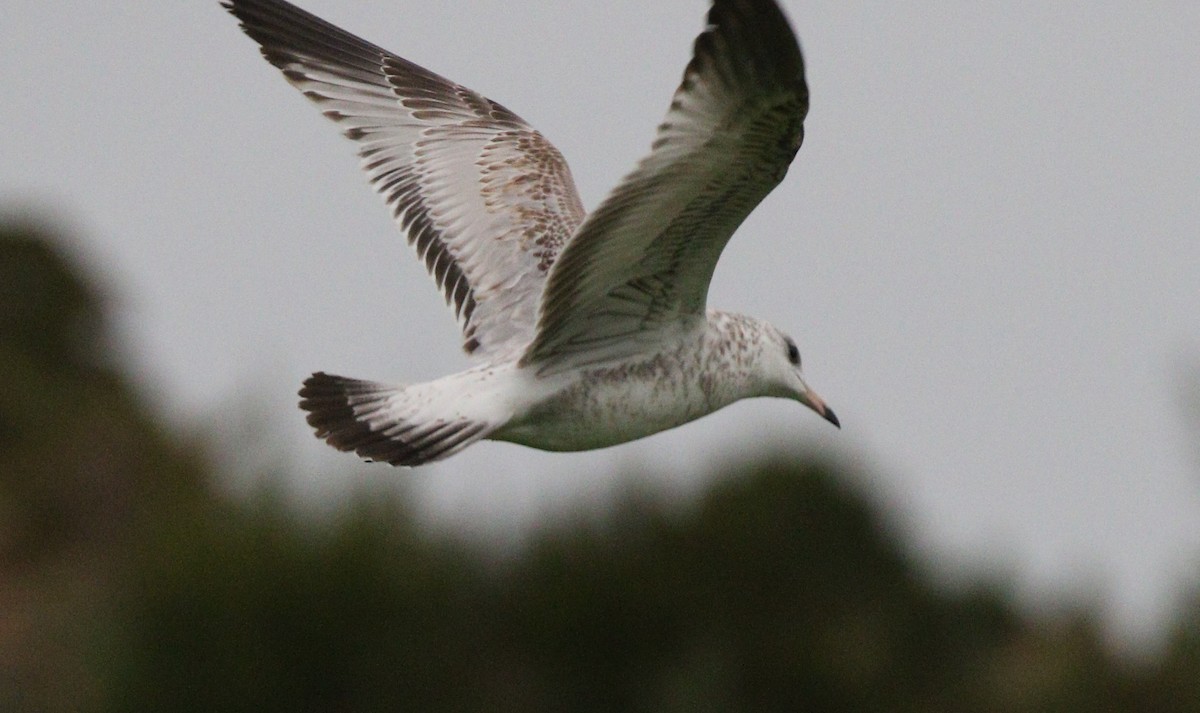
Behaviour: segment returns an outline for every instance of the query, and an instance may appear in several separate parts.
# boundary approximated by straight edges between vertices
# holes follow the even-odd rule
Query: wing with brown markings
[[[364,170],[453,309],[464,333],[464,348],[469,354],[491,358],[522,349],[531,340],[546,275],[561,247],[585,215],[569,170],[558,150],[518,116],[493,101],[346,32],[282,0],[233,0],[223,3],[262,48],[262,54],[358,144]]]

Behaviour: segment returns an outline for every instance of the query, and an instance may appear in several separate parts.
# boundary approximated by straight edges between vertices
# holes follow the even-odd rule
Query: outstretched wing
[[[801,51],[786,18],[773,0],[716,0],[708,15],[708,28],[695,40],[694,53],[648,156],[578,228],[549,274],[535,338],[521,360],[544,370],[625,356],[658,339],[665,328],[704,314],[707,291],[719,254],[743,219],[782,179],[802,141],[808,98]]]
[[[222,4],[240,20],[243,30],[262,47],[263,56],[358,143],[364,169],[455,312],[464,333],[464,349],[475,356],[490,356],[523,348],[532,337],[546,274],[563,244],[585,215],[569,170],[559,151],[522,119],[495,102],[356,37],[282,0],[229,0]]]

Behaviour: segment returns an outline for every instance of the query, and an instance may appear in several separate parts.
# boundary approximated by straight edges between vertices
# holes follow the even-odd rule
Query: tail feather
[[[342,451],[353,451],[365,460],[386,462],[396,466],[416,466],[450,456],[493,431],[496,425],[466,417],[439,415],[428,399],[413,398],[414,387],[393,386],[317,372],[307,379],[299,393],[301,408],[308,412],[307,421],[328,444]]]

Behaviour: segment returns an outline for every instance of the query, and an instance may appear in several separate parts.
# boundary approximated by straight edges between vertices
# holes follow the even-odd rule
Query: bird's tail
[[[498,424],[463,414],[446,402],[430,384],[395,386],[347,378],[318,372],[307,379],[299,393],[301,408],[308,412],[307,421],[328,444],[342,451],[353,451],[365,460],[386,462],[395,466],[414,466],[446,458],[494,431]]]

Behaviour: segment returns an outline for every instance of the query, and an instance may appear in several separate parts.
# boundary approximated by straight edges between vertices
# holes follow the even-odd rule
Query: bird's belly
[[[531,408],[522,418],[516,419],[491,437],[544,450],[557,451],[577,451],[601,448],[627,442],[678,426],[710,413],[725,404],[714,402],[699,380],[684,375],[668,375],[651,371],[643,374],[612,374],[606,371],[594,372],[572,383]]]

